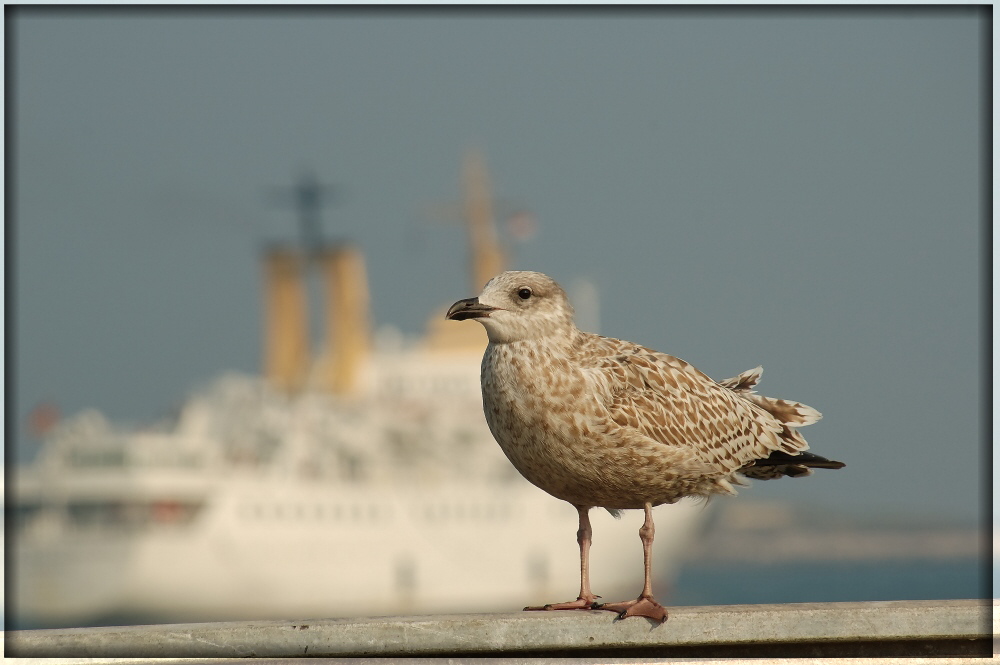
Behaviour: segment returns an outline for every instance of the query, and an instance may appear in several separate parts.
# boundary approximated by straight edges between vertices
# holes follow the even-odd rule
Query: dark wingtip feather
[[[748,477],[763,480],[776,478],[784,476],[793,477],[807,476],[812,474],[812,469],[838,469],[846,467],[844,463],[807,452],[801,452],[795,455],[779,451],[773,451],[767,458],[754,461],[741,469],[740,473]]]

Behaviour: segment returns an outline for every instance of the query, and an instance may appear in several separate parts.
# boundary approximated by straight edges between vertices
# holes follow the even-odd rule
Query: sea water
[[[989,583],[992,571],[995,585],[996,569],[991,570],[987,559],[965,558],[950,560],[817,561],[767,564],[755,563],[686,563],[672,586],[663,590],[663,602],[668,605],[704,605],[858,601],[954,599],[998,597],[997,588]]]

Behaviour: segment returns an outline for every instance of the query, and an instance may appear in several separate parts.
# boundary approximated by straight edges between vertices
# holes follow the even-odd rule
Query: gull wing
[[[584,372],[598,395],[609,422],[663,444],[689,450],[699,459],[723,474],[737,471],[755,460],[766,458],[775,450],[795,453],[808,447],[801,435],[784,439],[781,435],[788,428],[765,409],[746,399],[727,385],[721,385],[683,360],[625,341],[588,334],[578,347],[582,357],[586,358]],[[749,389],[760,375],[752,370],[731,380],[734,387]]]

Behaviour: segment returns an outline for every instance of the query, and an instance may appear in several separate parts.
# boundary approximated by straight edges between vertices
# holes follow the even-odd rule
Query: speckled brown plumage
[[[581,512],[581,552],[584,556],[584,534],[589,548],[589,521],[583,525],[588,508],[646,509],[648,541],[652,541],[651,507],[688,497],[733,493],[744,476],[766,479],[786,475],[808,475],[812,466],[838,468],[844,465],[802,452],[809,446],[794,427],[808,425],[820,419],[819,411],[795,402],[764,397],[751,392],[761,375],[760,367],[717,383],[685,361],[630,342],[583,332],[574,327],[572,309],[561,286],[544,274],[532,272],[505,272],[490,280],[479,297],[456,302],[447,315],[454,319],[477,318],[486,328],[490,341],[481,364],[484,411],[491,431],[510,461],[525,478],[551,495],[574,504]],[[622,612],[665,619],[665,611],[646,611],[642,595]],[[589,592],[584,565],[581,601],[562,605],[585,607],[595,605],[582,600]]]

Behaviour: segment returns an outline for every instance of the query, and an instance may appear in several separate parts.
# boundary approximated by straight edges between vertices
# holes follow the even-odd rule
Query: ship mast
[[[484,158],[479,150],[470,149],[466,154],[463,164],[462,181],[464,194],[463,209],[463,217],[468,229],[470,248],[470,257],[471,293],[478,293],[488,280],[503,270],[506,260],[498,238],[494,221],[492,194],[489,177]]]
[[[506,269],[506,257],[500,243],[494,222],[493,200],[488,172],[482,153],[474,148],[465,153],[461,173],[462,195],[460,222],[467,228],[469,247],[470,293],[478,293],[489,279]],[[428,351],[450,353],[469,353],[480,356],[487,345],[488,341],[485,329],[477,323],[448,321],[444,315],[447,305],[433,314],[427,324],[427,333],[421,346]]]

